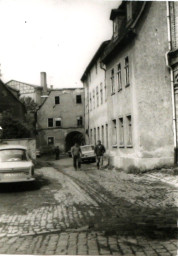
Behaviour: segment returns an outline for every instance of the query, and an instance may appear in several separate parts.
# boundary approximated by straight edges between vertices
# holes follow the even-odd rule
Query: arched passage
[[[76,131],[72,131],[74,132],[70,132],[69,135],[68,133],[65,139],[65,148],[66,152],[69,151],[74,144],[77,143],[80,145],[84,145],[85,143],[84,135],[80,132]]]

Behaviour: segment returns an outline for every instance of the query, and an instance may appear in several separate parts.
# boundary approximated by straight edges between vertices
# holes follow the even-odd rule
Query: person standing
[[[95,147],[95,151],[97,163],[97,167],[99,170],[100,165],[103,165],[103,156],[105,152],[105,147],[102,145],[100,140],[98,140],[97,145]]]
[[[77,171],[78,167],[80,170],[81,164],[80,158],[81,152],[81,151],[80,147],[76,142],[72,148],[71,147],[71,152],[73,160],[73,165],[76,171]]]
[[[59,156],[60,152],[59,147],[58,145],[55,149],[56,160],[59,160]]]

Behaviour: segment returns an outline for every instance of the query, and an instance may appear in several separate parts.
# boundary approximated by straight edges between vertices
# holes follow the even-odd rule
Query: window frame
[[[118,136],[119,134],[119,148],[125,148],[125,140],[124,125],[124,120],[123,116],[121,116],[118,118],[119,126],[118,124],[119,132]]]
[[[80,94],[76,95],[76,104],[82,104],[82,96],[83,95]],[[81,98],[78,98],[79,97]],[[80,100],[79,101],[79,99],[80,99]]]
[[[126,117],[126,147],[128,148],[132,148],[133,146],[133,136],[132,132],[133,134],[132,121],[132,116],[131,114],[127,114]],[[131,137],[131,141],[130,139]]]
[[[54,126],[54,119],[53,118],[48,118],[47,121],[48,128],[53,128]],[[52,126],[49,125],[49,120],[51,119],[52,121]]]
[[[122,81],[121,68],[121,64],[120,62],[117,66],[117,80],[118,92],[122,90]]]
[[[81,116],[77,116],[77,127],[82,127],[83,125],[83,117]]]
[[[117,120],[116,119],[112,119],[112,148],[117,148],[118,145],[117,140]],[[115,142],[113,140],[114,138]]]
[[[129,56],[125,57],[125,68],[124,66],[125,70],[125,87],[128,87],[130,85],[130,81],[128,80],[130,80],[130,76],[129,63],[129,57],[127,57]]]
[[[111,95],[114,95],[115,93],[115,72],[113,67],[111,70],[110,76],[111,84]]]
[[[62,120],[59,116],[58,118],[55,118],[55,127],[61,127],[62,125]],[[60,125],[56,125],[56,122],[59,121],[60,121]],[[56,120],[56,119],[60,119],[60,120]]]
[[[55,105],[59,105],[60,103],[60,96],[55,96]],[[56,103],[56,99],[58,99],[58,103]]]

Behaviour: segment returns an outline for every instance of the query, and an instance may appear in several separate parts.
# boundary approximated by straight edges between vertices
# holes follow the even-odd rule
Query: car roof
[[[27,147],[20,145],[16,145],[12,144],[14,145],[7,144],[4,144],[0,145],[0,150],[9,149],[22,149],[27,150]]]

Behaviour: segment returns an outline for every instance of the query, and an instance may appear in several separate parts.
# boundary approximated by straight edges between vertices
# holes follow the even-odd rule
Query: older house
[[[177,146],[175,114],[175,94],[173,89],[176,83],[177,61],[176,57],[177,41],[175,30],[178,31],[176,26],[177,22],[177,2],[159,2],[123,1],[118,8],[111,11],[110,19],[113,24],[113,35],[110,41],[105,48],[101,57],[101,65],[105,67],[106,72],[107,113],[103,118],[104,123],[107,115],[108,133],[108,152],[111,164],[118,167],[127,168],[132,166],[136,166],[140,168],[152,168],[159,165],[174,163],[174,150]],[[174,69],[174,83],[173,81],[170,68],[168,64]],[[169,56],[170,63],[169,64],[167,56]],[[89,100],[89,108],[91,107]],[[98,117],[96,115],[96,123]],[[90,125],[89,129],[93,128]],[[91,119],[89,117],[89,124]]]
[[[44,100],[37,113],[37,131],[38,129],[37,143],[40,148],[42,152],[50,146],[59,146],[61,151],[68,151],[75,142],[77,142],[80,144],[84,143],[84,93],[83,88],[68,88],[64,89],[50,89],[48,96]]]

